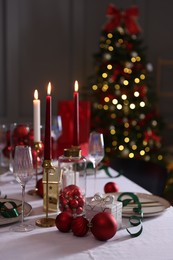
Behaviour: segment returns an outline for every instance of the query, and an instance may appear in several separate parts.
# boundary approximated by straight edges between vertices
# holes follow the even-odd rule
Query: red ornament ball
[[[18,137],[22,138],[26,137],[29,133],[29,126],[21,124],[19,124],[19,126],[18,124],[14,130],[13,134]]]
[[[99,213],[98,213],[92,218],[91,223],[91,228],[90,228],[92,233],[96,239],[103,241],[105,241],[111,238],[116,234],[117,230],[117,222],[113,215],[111,213],[107,212],[101,212]]]
[[[65,233],[70,231],[71,230],[71,226],[73,218],[72,214],[71,214],[68,212],[63,212],[58,215],[57,216],[55,220],[55,223],[58,230]]]
[[[60,191],[59,200],[59,209],[62,211],[67,211],[72,210],[70,211],[74,214],[81,214],[83,211],[84,204],[85,200],[82,194],[82,193],[81,189],[77,186],[73,184],[66,186],[65,188]]]
[[[71,199],[69,202],[70,207],[73,209],[79,208],[78,207],[79,204],[77,199]]]
[[[118,187],[117,183],[113,182],[109,182],[105,184],[104,188],[104,192],[107,193],[118,192],[119,191],[119,187]]]
[[[86,235],[89,229],[89,221],[85,218],[82,216],[78,216],[80,217],[77,217],[73,219],[71,228],[74,235],[80,237],[82,237]]]

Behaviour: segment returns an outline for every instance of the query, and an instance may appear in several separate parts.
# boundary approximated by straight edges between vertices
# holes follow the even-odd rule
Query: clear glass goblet
[[[13,170],[14,175],[17,181],[21,186],[22,190],[22,205],[21,218],[21,222],[20,224],[13,227],[12,228],[13,231],[20,232],[25,232],[30,231],[34,229],[34,226],[30,224],[25,224],[24,221],[24,214],[25,194],[25,188],[26,184],[32,177],[34,173],[32,156],[31,147],[22,145],[20,145],[15,147],[14,159]]]
[[[103,135],[104,134],[93,131],[95,132],[91,132],[89,137],[88,156],[89,161],[91,161],[93,165],[94,171],[94,184],[96,187],[96,177],[97,167],[98,165],[104,157],[104,140]],[[96,188],[95,186],[94,191]]]

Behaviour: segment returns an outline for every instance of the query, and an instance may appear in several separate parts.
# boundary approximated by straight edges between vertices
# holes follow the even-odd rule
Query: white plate
[[[0,225],[4,225],[14,223],[19,221],[21,217],[20,214],[18,217],[8,218],[3,217],[0,213]],[[24,215],[25,217],[29,215],[32,209],[32,206],[29,204],[25,202],[24,207]],[[21,205],[22,201],[20,200],[7,198],[7,199],[0,198],[0,202],[14,201],[12,202],[16,203],[17,207],[19,205]],[[19,207],[18,210],[21,215],[21,207]]]
[[[169,202],[163,198],[160,197],[155,195],[150,194],[138,193],[134,193],[138,198],[140,202],[142,205],[143,216],[146,217],[151,217],[156,216],[162,213],[168,208],[171,206]],[[136,206],[128,204],[127,206],[123,207],[122,212],[123,217],[129,217],[135,214],[133,210],[133,208]],[[115,193],[110,193],[115,196],[115,199],[117,199],[120,194],[123,194],[119,192]],[[128,196],[123,196],[123,199],[127,198],[131,198]]]

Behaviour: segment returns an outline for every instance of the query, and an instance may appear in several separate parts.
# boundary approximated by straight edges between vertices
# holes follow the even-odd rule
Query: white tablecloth
[[[56,227],[46,228],[41,228],[37,227],[31,232],[22,233],[12,232],[9,226],[0,226],[0,260],[18,259],[31,260],[48,260],[58,259],[71,260],[94,260],[109,260],[115,259],[118,260],[129,259],[138,260],[136,259],[145,260],[168,260],[173,259],[173,207],[170,207],[158,217],[146,218],[143,221],[143,233],[138,237],[132,239],[125,228],[118,231],[113,238],[106,242],[102,242],[95,239],[90,232],[86,237],[76,237],[71,233],[62,233],[58,231]],[[103,193],[104,184],[110,181],[114,181],[118,184],[120,191],[127,191],[147,193],[148,192],[123,176],[114,179],[107,177],[104,171],[98,172],[97,185],[97,191]],[[3,197],[6,193],[9,198],[21,199],[21,192],[19,184],[13,182],[13,176],[0,176],[0,189]],[[35,224],[35,220],[46,214],[43,211],[43,203],[41,198],[26,194],[26,201],[32,205],[32,213],[26,220]],[[27,184],[27,190],[33,188],[35,182],[34,179]],[[88,182],[91,182],[92,175],[88,177]],[[57,214],[53,214],[55,218]],[[113,169],[111,174],[114,174]],[[127,220],[126,218],[124,224]]]

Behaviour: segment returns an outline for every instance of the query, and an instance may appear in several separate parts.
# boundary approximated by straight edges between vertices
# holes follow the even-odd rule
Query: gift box
[[[58,104],[58,114],[61,116],[62,120],[62,134],[58,140],[57,149],[56,154],[57,152],[57,156],[59,156],[63,154],[64,148],[70,148],[73,144],[73,132],[74,122],[73,124],[74,116],[74,101],[72,100],[60,100]],[[85,101],[81,100],[83,101],[79,101],[79,141],[82,151],[83,156],[87,156],[88,152],[88,142],[90,130],[90,110],[91,110],[89,101]]]
[[[122,202],[116,201],[114,196],[112,195],[105,195],[95,194],[94,197],[92,197],[86,198],[86,203],[85,210],[86,218],[90,221],[97,213],[102,212],[108,212],[112,214],[115,218],[117,222],[118,226],[118,230],[121,228],[122,224]]]

